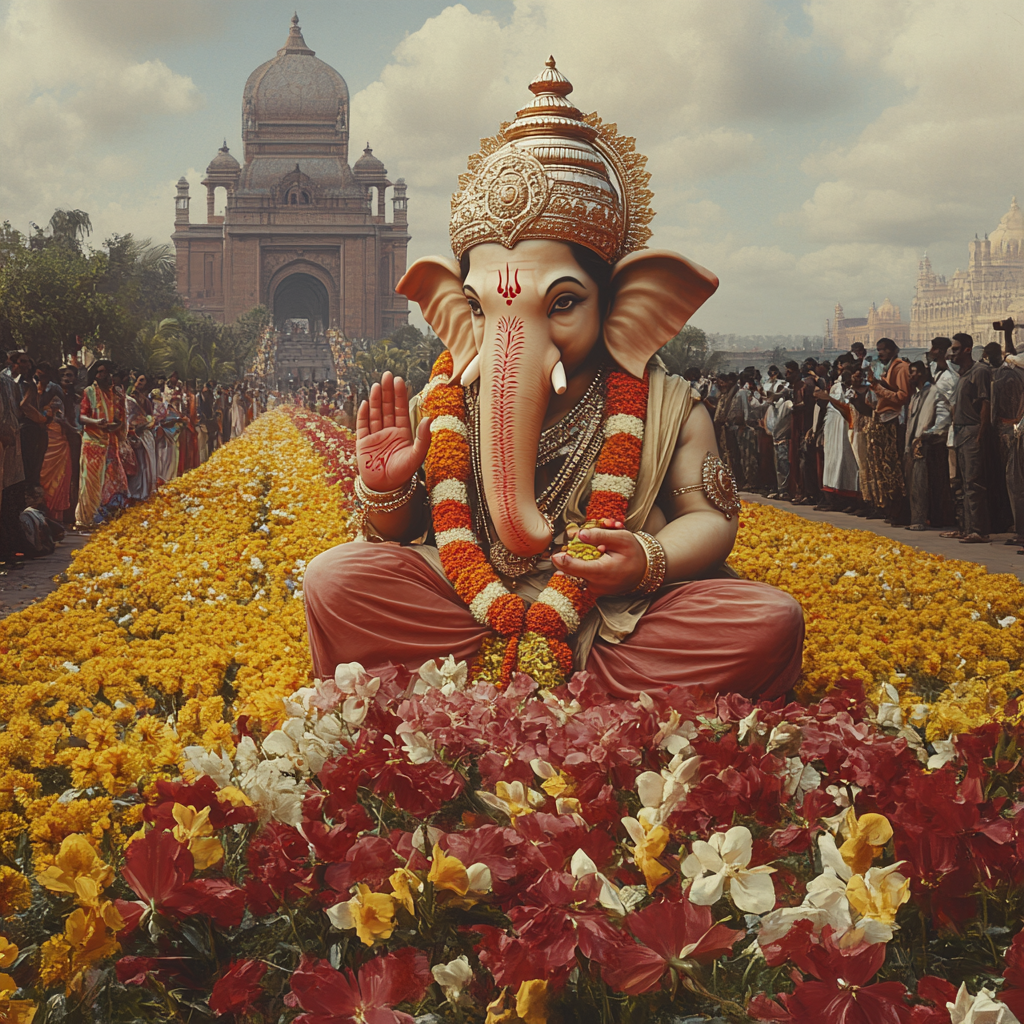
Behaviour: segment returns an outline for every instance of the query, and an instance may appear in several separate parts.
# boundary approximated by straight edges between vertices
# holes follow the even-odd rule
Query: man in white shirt
[[[904,468],[910,502],[911,523],[906,529],[914,531],[926,530],[930,517],[935,522],[936,517],[929,503],[929,461],[935,468],[935,460],[928,457],[932,449],[944,447],[951,419],[950,408],[943,395],[929,379],[927,366],[920,360],[910,365],[909,377],[912,393],[908,407]],[[948,488],[948,477],[945,472],[945,459],[941,458],[938,464],[940,474],[943,478],[940,482]]]

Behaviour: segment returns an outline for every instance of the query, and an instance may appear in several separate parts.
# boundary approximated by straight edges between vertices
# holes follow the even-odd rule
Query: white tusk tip
[[[480,375],[480,354],[478,353],[471,361],[463,372],[460,378],[460,384],[464,387],[469,385],[476,381]]]
[[[559,395],[564,394],[567,389],[567,382],[564,367],[560,359],[555,365],[551,373],[551,383],[555,393]]]

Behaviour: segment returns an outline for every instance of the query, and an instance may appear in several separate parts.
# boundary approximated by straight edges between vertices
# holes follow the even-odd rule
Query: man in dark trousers
[[[959,369],[959,377],[954,395],[953,424],[953,442],[957,463],[957,497],[959,529],[941,535],[960,539],[962,543],[988,543],[990,530],[989,493],[986,480],[984,452],[990,426],[991,369],[986,363],[973,361],[973,337],[963,332],[953,336],[949,358]]]
[[[998,442],[1000,461],[1014,522],[1014,536],[1006,544],[1024,544],[1024,439],[1016,428],[1024,416],[1024,358],[1011,353],[1003,360],[1000,348],[998,368],[992,372],[991,418]]]
[[[941,457],[938,464],[942,484],[948,489],[948,477],[945,464],[945,444],[951,417],[949,407],[940,391],[931,382],[927,365],[922,360],[910,364],[909,377],[912,393],[907,412],[906,443],[904,459],[904,470],[909,498],[911,523],[906,529],[913,531],[924,531],[929,524],[937,525],[935,513],[930,507],[929,499],[931,470],[935,462],[928,458],[930,449],[938,448]]]

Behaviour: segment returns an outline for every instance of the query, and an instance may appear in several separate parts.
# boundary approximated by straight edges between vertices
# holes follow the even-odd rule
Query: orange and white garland
[[[436,543],[446,575],[476,620],[498,634],[497,646],[484,644],[493,665],[488,668],[482,655],[476,675],[504,686],[516,670],[527,672],[543,685],[558,685],[572,672],[572,652],[567,642],[597,600],[582,581],[564,574],[555,574],[529,609],[522,597],[509,591],[487,558],[474,528],[468,490],[471,466],[465,394],[461,385],[451,383],[453,360],[446,351],[436,360],[421,406],[425,415],[433,416],[431,443],[425,465],[427,491],[431,502]],[[624,521],[635,489],[643,441],[648,395],[648,378],[637,379],[619,369],[609,373],[603,426],[604,442],[597,461],[586,516],[588,523],[608,519]]]

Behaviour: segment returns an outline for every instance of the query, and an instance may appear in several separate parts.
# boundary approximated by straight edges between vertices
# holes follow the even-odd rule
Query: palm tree
[[[125,361],[132,367],[155,375],[164,372],[167,368],[167,350],[172,341],[181,337],[180,324],[176,318],[171,317],[160,320],[154,320],[147,323],[139,330],[127,354],[129,358]]]
[[[50,218],[49,226],[53,240],[69,243],[77,247],[92,231],[91,219],[87,212],[79,210],[67,210],[57,209]]]

